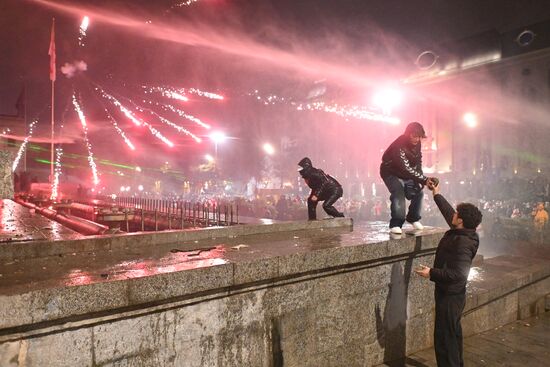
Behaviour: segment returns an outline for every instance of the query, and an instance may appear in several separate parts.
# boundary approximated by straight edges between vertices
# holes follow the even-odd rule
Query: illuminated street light
[[[399,90],[393,89],[384,89],[375,93],[372,101],[374,105],[382,110],[384,114],[389,115],[391,114],[392,110],[396,107],[401,104],[402,98],[402,94]]]
[[[213,158],[210,154],[206,154],[205,157],[206,160],[210,163],[212,163],[214,160],[214,156]]]
[[[215,146],[215,158],[217,161],[217,155],[218,145],[219,143],[223,143],[227,138],[227,137],[224,132],[216,131],[209,135],[210,139],[214,142]]]
[[[474,113],[468,112],[464,114],[463,119],[463,120],[468,127],[470,128],[474,128],[478,125],[478,121],[477,117]]]
[[[273,155],[275,152],[274,146],[269,143],[265,143],[264,145],[263,143],[263,149],[267,155]]]
[[[138,188],[139,191],[143,191],[144,188],[143,185],[139,185]]]

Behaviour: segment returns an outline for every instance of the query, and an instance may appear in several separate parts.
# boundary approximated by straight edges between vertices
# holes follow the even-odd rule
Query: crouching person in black
[[[456,212],[439,192],[439,185],[427,185],[433,192],[435,202],[451,229],[446,232],[440,241],[437,248],[433,267],[421,266],[416,273],[435,282],[435,304],[436,310],[435,319],[434,342],[437,363],[438,367],[447,367],[463,366],[463,352],[461,318],[465,303],[466,286],[471,264],[479,245],[479,239],[476,229],[481,222],[483,216],[477,207],[469,203],[462,203],[457,206]]]
[[[324,201],[323,208],[327,214],[333,217],[344,217],[344,214],[338,211],[333,205],[343,195],[343,191],[342,187],[335,178],[325,173],[320,169],[314,168],[310,159],[305,156],[298,164],[300,167],[299,171],[301,176],[305,181],[307,185],[311,188],[311,192],[308,198],[308,216],[309,220],[316,220],[316,209],[319,201]]]

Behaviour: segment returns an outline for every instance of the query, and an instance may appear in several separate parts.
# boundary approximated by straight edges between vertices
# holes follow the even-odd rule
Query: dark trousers
[[[434,344],[437,363],[438,367],[461,367],[464,365],[463,358],[463,340],[461,324],[461,318],[465,303],[465,294],[449,295],[435,291],[435,306],[436,312],[435,317]]]
[[[327,214],[333,217],[344,217],[344,214],[340,212],[333,206],[336,201],[343,195],[343,190],[341,186],[337,186],[332,189],[326,190],[320,196],[316,202],[311,199],[312,194],[308,199],[308,216],[309,220],[316,220],[316,211],[317,205],[319,201],[323,201],[323,208]]]
[[[404,180],[394,176],[388,176],[383,178],[384,183],[390,192],[391,210],[390,228],[396,227],[400,227],[404,224],[405,220],[411,223],[421,220],[421,213],[423,194],[421,186],[412,180]],[[406,199],[411,200],[408,210],[406,214]]]

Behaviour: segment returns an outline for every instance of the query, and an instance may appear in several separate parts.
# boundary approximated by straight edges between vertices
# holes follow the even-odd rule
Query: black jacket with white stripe
[[[382,162],[380,168],[380,174],[382,178],[390,176],[395,176],[402,179],[411,179],[420,184],[425,184],[428,178],[423,174],[422,165],[422,161],[421,142],[416,145],[410,144],[409,139],[406,135],[401,135],[387,148],[382,157]]]

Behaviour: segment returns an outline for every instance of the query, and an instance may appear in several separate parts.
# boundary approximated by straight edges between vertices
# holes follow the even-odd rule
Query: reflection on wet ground
[[[40,215],[31,210],[8,199],[4,199],[0,201],[0,247],[2,243],[43,240],[49,241],[58,240],[71,240],[85,237],[78,233]]]
[[[97,282],[113,281],[206,267],[235,262],[249,261],[260,258],[271,257],[344,246],[351,246],[360,244],[382,242],[390,239],[386,222],[375,222],[355,227],[353,233],[346,229],[324,229],[312,231],[286,232],[218,239],[207,239],[175,244],[156,245],[149,248],[128,246],[124,251],[103,251],[83,253],[76,253],[55,257],[0,262],[0,294],[10,294],[48,287],[82,285]],[[426,229],[422,233],[434,233],[439,229]]]

